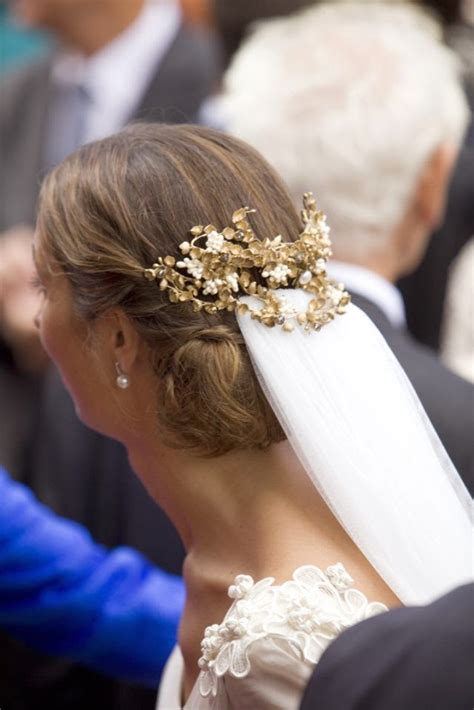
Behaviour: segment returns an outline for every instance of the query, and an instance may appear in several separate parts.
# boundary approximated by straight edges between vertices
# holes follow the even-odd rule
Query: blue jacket
[[[184,602],[184,590],[182,581],[153,567],[136,551],[123,547],[110,551],[94,543],[87,531],[78,524],[59,518],[36,500],[29,489],[13,481],[0,466],[0,625],[13,636],[47,653],[70,657],[101,672],[146,685],[156,686],[164,664],[175,642],[177,626]]]

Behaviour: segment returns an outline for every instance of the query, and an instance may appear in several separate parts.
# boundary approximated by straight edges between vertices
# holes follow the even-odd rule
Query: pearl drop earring
[[[130,383],[129,377],[124,373],[122,371],[118,362],[116,362],[115,365],[117,373],[116,384],[121,389],[126,389],[129,387]]]

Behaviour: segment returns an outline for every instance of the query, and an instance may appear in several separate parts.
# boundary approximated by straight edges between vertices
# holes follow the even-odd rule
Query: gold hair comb
[[[193,227],[190,231],[192,239],[179,245],[183,258],[178,260],[172,256],[159,257],[152,267],[143,270],[146,279],[159,282],[160,289],[167,292],[171,303],[189,302],[195,310],[213,314],[223,310],[245,313],[269,327],[280,325],[287,333],[293,330],[296,322],[308,331],[317,330],[344,312],[351,298],[342,285],[329,279],[326,272],[326,263],[331,254],[329,231],[325,215],[317,209],[316,203],[311,193],[306,193],[303,200],[304,208],[301,213],[304,228],[295,242],[284,242],[280,235],[272,239],[258,240],[250,226],[246,216],[256,211],[245,207],[234,212],[232,219],[233,226],[220,231],[213,225]],[[305,312],[300,312],[287,301],[279,289],[299,289],[314,294]],[[240,301],[242,296],[252,296],[260,301],[261,307],[253,307]]]

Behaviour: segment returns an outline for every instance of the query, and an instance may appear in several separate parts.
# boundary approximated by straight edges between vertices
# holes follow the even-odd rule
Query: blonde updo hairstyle
[[[194,312],[190,304],[172,304],[156,283],[145,280],[142,269],[152,266],[158,256],[179,255],[179,244],[187,239],[192,225],[213,223],[219,230],[230,224],[233,211],[247,205],[258,210],[249,220],[259,239],[280,235],[287,240],[294,240],[302,226],[284,185],[260,155],[246,144],[223,133],[200,127],[136,124],[109,138],[84,146],[58,166],[44,180],[39,201],[38,226],[44,256],[67,276],[72,288],[75,311],[79,317],[89,323],[112,307],[121,307],[148,346],[153,368],[157,376],[157,416],[164,441],[172,447],[194,449],[199,456],[218,456],[234,449],[265,448],[285,436],[259,385],[233,313],[221,312],[214,315]]]

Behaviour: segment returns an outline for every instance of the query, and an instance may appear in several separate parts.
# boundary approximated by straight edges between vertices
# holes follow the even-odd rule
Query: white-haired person
[[[474,424],[473,387],[444,367],[432,352],[415,342],[406,330],[403,301],[395,285],[399,278],[415,269],[422,258],[431,234],[443,217],[447,187],[469,117],[455,56],[442,44],[436,23],[414,6],[402,3],[325,3],[288,18],[273,20],[260,26],[238,54],[228,73],[226,107],[229,130],[254,145],[280,172],[295,200],[303,188],[313,190],[329,216],[335,258],[330,273],[348,287],[356,304],[365,311],[381,331],[409,377],[443,443],[468,487],[473,491],[472,434]]]
[[[444,332],[443,320],[447,300],[451,266],[474,233],[474,202],[472,198],[472,186],[474,182],[474,123],[472,117],[458,157],[449,189],[445,213],[442,223],[433,233],[425,255],[415,271],[402,279],[398,285],[403,295],[406,310],[408,329],[418,340],[441,354],[444,344],[443,340]],[[445,40],[461,61],[463,82],[471,112],[474,107],[474,3],[470,0],[418,0],[420,4],[440,18]],[[429,299],[420,298],[420,294],[429,294]]]

